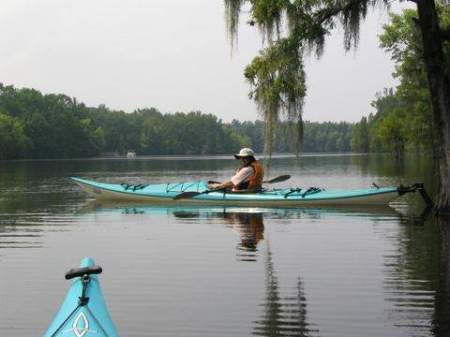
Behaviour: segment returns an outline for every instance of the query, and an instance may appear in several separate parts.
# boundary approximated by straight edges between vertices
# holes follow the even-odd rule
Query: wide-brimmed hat
[[[255,155],[253,150],[249,148],[242,148],[239,153],[234,155],[236,159],[238,159],[248,157],[254,157],[254,155]]]

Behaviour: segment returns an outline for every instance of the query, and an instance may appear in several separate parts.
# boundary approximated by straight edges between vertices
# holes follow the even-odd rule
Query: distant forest
[[[260,121],[248,122],[235,120],[230,123],[225,123],[214,115],[198,112],[163,114],[154,108],[139,109],[130,113],[109,109],[104,106],[92,108],[68,96],[59,94],[45,94],[33,89],[21,89],[0,84],[0,159],[33,158],[70,158],[89,157],[115,153],[122,154],[133,151],[140,155],[181,155],[226,154],[238,151],[240,147],[248,146],[260,153],[264,151],[264,123]],[[304,122],[303,152],[357,152],[361,153],[390,152],[397,158],[401,158],[405,152],[434,153],[439,148],[435,142],[436,133],[433,129],[433,112],[429,92],[426,67],[423,61],[422,38],[416,24],[417,11],[408,9],[399,14],[392,14],[380,37],[380,46],[389,53],[395,64],[394,76],[400,81],[396,88],[386,88],[376,95],[371,104],[375,112],[363,118],[358,123]],[[285,122],[278,124],[273,152],[296,152],[297,134],[291,130],[296,126]],[[440,13],[445,23],[450,22],[449,12],[441,8]],[[444,44],[445,61],[450,59],[450,44]]]
[[[154,108],[139,109],[131,113],[109,109],[103,105],[95,108],[89,107],[73,98],[59,94],[44,94],[34,89],[21,89],[0,84],[0,159],[41,158],[70,158],[98,156],[107,153],[124,154],[131,150],[140,155],[190,155],[234,153],[244,146],[252,147],[256,152],[264,152],[264,123],[260,121],[252,122],[242,122],[234,120],[230,123],[225,123],[214,115],[197,112],[164,114]],[[305,122],[303,152],[351,152],[353,124],[343,122],[339,123],[325,122],[327,123]],[[274,152],[294,152],[291,127],[288,123],[279,123]]]

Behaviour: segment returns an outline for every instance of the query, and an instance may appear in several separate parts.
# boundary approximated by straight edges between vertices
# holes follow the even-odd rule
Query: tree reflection
[[[401,227],[398,234],[392,236],[396,241],[396,253],[385,257],[385,266],[391,277],[385,278],[385,283],[390,295],[387,300],[394,304],[393,318],[396,326],[408,329],[417,336],[429,336],[431,327],[433,337],[450,337],[450,219],[431,215],[423,217],[412,217],[400,216]]]
[[[450,219],[447,217],[437,217],[433,219],[440,231],[440,238],[441,236],[439,267],[440,272],[438,282],[438,289],[435,300],[435,310],[433,322],[433,331],[435,336],[442,337],[450,336],[450,260],[449,256],[450,252]]]
[[[262,305],[264,309],[261,319],[254,322],[253,335],[274,337],[277,336],[307,336],[318,335],[318,329],[311,329],[307,321],[306,298],[304,292],[301,277],[298,278],[296,290],[298,292],[293,296],[282,297],[280,294],[278,279],[274,268],[271,249],[268,243],[266,262],[265,260],[265,276],[266,294],[265,299]]]
[[[254,322],[253,335],[262,336],[304,336],[317,336],[319,331],[311,328],[312,326],[307,321],[307,304],[301,277],[297,277],[296,293],[288,296],[281,296],[279,286],[278,278],[274,266],[272,253],[269,242],[267,244],[267,252],[265,262],[265,298],[261,306],[264,308],[263,313],[260,319]],[[241,261],[256,261],[258,249],[258,245],[264,238],[264,214],[257,212],[230,212],[225,210],[222,212],[216,212],[212,213],[214,217],[219,217],[225,219],[225,224],[239,235],[240,241],[238,245],[239,252],[239,257]],[[192,212],[177,212],[173,213],[178,217],[183,218],[195,216]]]

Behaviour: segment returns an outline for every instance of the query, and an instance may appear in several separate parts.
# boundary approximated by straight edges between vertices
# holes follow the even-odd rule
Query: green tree
[[[25,151],[28,144],[28,139],[25,134],[23,124],[19,120],[8,115],[0,111],[0,159],[20,158],[24,151]]]
[[[0,85],[0,109],[13,118],[20,126],[21,131],[27,140],[26,145],[19,145],[22,149],[18,156],[30,158],[60,158],[86,156],[98,155],[102,149],[103,140],[97,126],[92,120],[88,108],[83,104],[79,104],[76,100],[64,95],[44,95],[35,89],[18,89],[11,86]]]
[[[306,93],[303,66],[303,57],[306,51],[315,51],[319,56],[323,49],[325,38],[336,26],[341,25],[344,31],[344,48],[348,50],[358,44],[360,23],[366,16],[369,8],[378,4],[388,5],[389,1],[365,0],[344,0],[340,1],[318,0],[225,0],[226,21],[232,42],[236,33],[242,6],[248,6],[251,17],[251,24],[259,26],[269,44],[247,67],[244,74],[252,86],[250,95],[256,102],[268,125],[266,134],[269,138],[268,143],[272,143],[273,135],[270,131],[282,113],[286,111],[289,117],[293,115],[301,118],[301,106]],[[450,84],[447,61],[443,52],[443,47],[450,39],[450,28],[441,26],[441,21],[436,8],[437,0],[414,0],[417,6],[418,16],[415,20],[421,35],[422,56],[425,66],[431,103],[435,144],[438,148],[437,155],[440,176],[439,209],[450,213],[450,127]],[[284,24],[288,29],[285,35],[279,34]]]
[[[365,118],[364,116],[359,123],[354,127],[352,135],[351,146],[353,151],[356,152],[366,153],[370,152],[370,148],[369,143],[370,145],[369,134],[369,129],[366,116]]]
[[[354,151],[371,152],[392,152],[396,158],[402,157],[404,151],[413,149],[417,151],[429,150],[429,147],[425,148],[420,146],[428,143],[428,139],[418,138],[417,121],[412,118],[418,116],[411,111],[413,103],[407,100],[392,89],[385,89],[383,93],[377,94],[376,99],[371,104],[376,109],[376,113],[369,115],[369,118],[363,117],[360,122],[355,125],[352,137],[352,148]]]
[[[390,114],[381,120],[377,128],[378,136],[382,141],[395,155],[397,159],[403,156],[406,140],[404,129],[403,119],[398,117],[394,114]]]
[[[389,24],[385,25],[383,33],[380,37],[381,46],[391,53],[391,57],[395,64],[395,69],[394,76],[399,79],[400,83],[396,89],[396,96],[400,98],[408,111],[408,118],[404,120],[407,124],[408,136],[408,142],[417,150],[432,148],[433,132],[433,116],[426,70],[422,57],[423,53],[423,49],[420,32],[417,28],[415,21],[417,14],[415,10],[408,9],[399,14],[391,14]],[[441,8],[441,19],[446,25],[450,20],[450,11]],[[447,60],[449,60],[450,50],[450,44],[444,45],[444,53]]]

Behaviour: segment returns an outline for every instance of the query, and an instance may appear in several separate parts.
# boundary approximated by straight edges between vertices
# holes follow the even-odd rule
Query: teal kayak
[[[95,274],[101,273],[101,267],[95,265],[94,261],[90,258],[85,258],[81,261],[80,268],[73,269],[66,273],[66,279],[74,279],[64,301],[50,326],[44,336],[45,337],[118,337],[118,334],[109,314],[103,297],[98,278]]]
[[[107,183],[75,177],[70,178],[77,183],[81,188],[99,200],[144,202],[152,204],[162,203],[181,204],[190,204],[259,207],[295,207],[329,205],[385,205],[404,193],[413,192],[418,189],[414,185],[410,187],[376,187],[362,189],[334,190],[326,190],[322,188],[286,188],[265,190],[253,193],[237,193],[221,191],[208,192],[208,185],[206,181],[198,181],[178,183],[152,184],[140,184],[136,185]],[[195,197],[183,199],[176,199],[181,193],[199,192]]]

